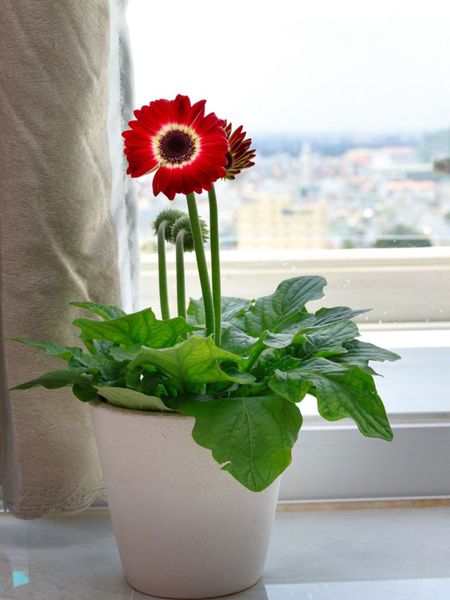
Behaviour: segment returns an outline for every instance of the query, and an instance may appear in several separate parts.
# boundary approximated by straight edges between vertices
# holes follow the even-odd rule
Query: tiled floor
[[[450,600],[450,507],[434,508],[332,511],[322,512],[279,512],[276,517],[271,545],[263,579],[250,590],[230,597],[242,600]],[[143,600],[147,597],[131,590],[124,580],[107,511],[98,508],[73,517],[47,519],[38,521],[19,521],[6,514],[0,514],[0,600]]]

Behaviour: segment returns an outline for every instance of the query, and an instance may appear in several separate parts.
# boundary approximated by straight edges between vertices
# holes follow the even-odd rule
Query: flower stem
[[[161,313],[162,319],[170,319],[168,296],[167,275],[166,266],[165,239],[165,232],[167,225],[167,221],[164,221],[159,225],[157,238],[158,240],[158,263],[159,285],[159,289]]]
[[[185,286],[184,250],[184,244],[185,230],[181,229],[177,235],[176,240],[176,267],[177,289],[177,303],[178,315],[186,319],[186,309]]]
[[[221,282],[219,242],[219,236],[218,213],[216,194],[214,184],[208,194],[209,199],[210,221],[210,239],[211,261],[212,285],[215,325],[215,344],[220,347],[221,339]]]
[[[208,336],[214,333],[214,310],[211,289],[207,267],[202,235],[194,193],[191,193],[186,195],[188,209],[190,220],[196,258],[202,292],[203,301],[205,312],[205,319],[206,335]]]

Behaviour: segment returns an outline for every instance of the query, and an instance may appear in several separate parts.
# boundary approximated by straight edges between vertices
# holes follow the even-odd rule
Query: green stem
[[[177,303],[178,315],[186,319],[186,308],[185,285],[184,251],[184,244],[185,230],[181,230],[177,235],[176,240],[176,267],[177,289]]]
[[[263,334],[263,335],[253,347],[247,360],[242,370],[248,373],[254,365],[261,354],[265,350],[264,340],[267,334]]]
[[[192,192],[186,196],[193,238],[198,270],[202,292],[203,301],[205,312],[205,317],[206,335],[208,336],[214,333],[214,310],[211,290],[205,255],[203,240],[196,203],[195,196]]]
[[[214,306],[215,328],[215,344],[220,347],[221,339],[221,316],[222,312],[221,305],[221,274],[219,244],[219,234],[218,215],[217,200],[214,185],[208,193],[209,200],[210,220],[210,239],[211,261],[212,285],[213,302]]]
[[[158,262],[159,284],[159,290],[161,311],[162,319],[170,319],[168,296],[167,276],[166,265],[165,240],[165,233],[167,222],[164,221],[159,225],[157,238],[158,240]]]

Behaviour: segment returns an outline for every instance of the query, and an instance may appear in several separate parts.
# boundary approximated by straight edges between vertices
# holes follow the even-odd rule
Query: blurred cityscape
[[[434,159],[450,157],[450,128],[418,135],[316,135],[302,136],[276,135],[255,137],[253,146],[257,149],[256,165],[238,176],[235,180],[216,183],[220,205],[221,246],[231,249],[274,249],[279,250],[302,249],[440,246],[450,245],[450,176],[432,171]],[[150,176],[138,180],[140,242],[144,250],[151,250],[155,247],[150,224],[155,217],[170,202],[164,197],[153,198]],[[207,194],[198,197],[199,212],[206,220],[208,212]],[[185,199],[180,196],[171,205],[185,210]]]

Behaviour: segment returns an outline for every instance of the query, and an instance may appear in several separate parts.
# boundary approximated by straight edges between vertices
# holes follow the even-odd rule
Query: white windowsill
[[[276,512],[268,555],[263,577],[254,587],[229,599],[243,600],[367,600],[371,599],[406,600],[445,599],[450,585],[450,553],[448,541],[449,506],[433,508],[376,510]],[[105,600],[150,600],[150,597],[135,592],[126,584],[112,530],[108,510],[96,509],[71,516],[32,521],[20,521],[7,514],[0,515],[2,534],[0,541],[0,566],[3,576],[0,581],[0,598],[60,600],[66,598]]]

